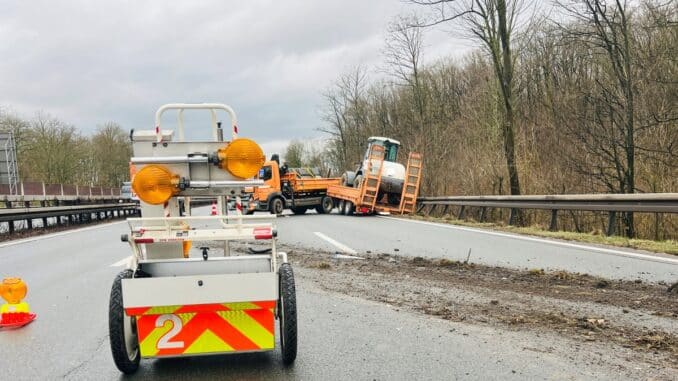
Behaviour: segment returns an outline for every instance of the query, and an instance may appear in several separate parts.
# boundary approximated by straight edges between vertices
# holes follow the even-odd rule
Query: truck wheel
[[[344,210],[346,201],[344,200],[339,200],[337,206],[339,214],[344,214]]]
[[[290,209],[292,210],[292,212],[296,215],[306,214],[307,208],[305,207],[294,207]]]
[[[114,280],[110,296],[109,307],[109,340],[114,361],[118,369],[125,374],[130,374],[136,372],[139,366],[140,358],[140,354],[138,340],[134,318],[128,316],[124,313],[121,283],[122,279],[129,279],[133,277],[133,271],[128,269],[119,273]]]
[[[327,214],[331,212],[333,208],[333,202],[330,196],[324,196],[321,201],[321,205],[320,205],[316,207],[316,211],[320,214]]]
[[[279,284],[280,294],[279,299],[280,321],[280,338],[283,363],[288,366],[295,361],[297,354],[297,323],[296,294],[293,270],[289,263],[282,263],[279,269]]]
[[[343,214],[348,216],[353,215],[354,211],[354,207],[355,208],[353,203],[349,201],[345,201],[343,210]]]
[[[277,197],[272,200],[271,201],[270,209],[269,209],[271,214],[281,215],[283,212],[284,208],[284,204],[282,199],[278,197]]]

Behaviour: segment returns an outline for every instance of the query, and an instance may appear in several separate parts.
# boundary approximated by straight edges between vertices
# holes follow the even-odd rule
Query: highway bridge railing
[[[116,200],[121,198],[120,187],[108,187],[56,184],[52,184],[41,182],[22,182],[16,185],[16,189],[12,188],[7,184],[0,184],[0,202],[4,202],[6,207],[12,207],[6,203],[15,203],[52,200],[62,200],[66,201],[79,200]]]
[[[12,234],[16,229],[16,222],[21,221],[25,221],[24,229],[29,230],[33,228],[33,221],[38,219],[42,220],[42,227],[48,227],[48,219],[54,219],[54,225],[61,225],[67,222],[69,224],[80,224],[110,218],[138,215],[138,204],[134,202],[111,202],[109,203],[102,203],[81,205],[81,204],[40,207],[30,207],[0,208],[0,223],[7,223],[7,233]]]
[[[447,213],[449,206],[459,206],[458,218],[463,220],[468,207],[480,207],[480,221],[484,222],[488,208],[510,208],[509,225],[515,224],[517,210],[524,209],[551,210],[550,230],[557,230],[557,223],[558,211],[562,210],[585,211],[601,211],[608,212],[608,220],[607,235],[615,235],[615,228],[616,212],[664,213],[678,213],[678,193],[645,193],[643,194],[584,194],[562,195],[532,195],[510,196],[453,196],[431,197],[418,197],[417,213],[424,212],[430,214],[439,207],[443,208],[442,214]],[[431,209],[425,211],[426,206]]]

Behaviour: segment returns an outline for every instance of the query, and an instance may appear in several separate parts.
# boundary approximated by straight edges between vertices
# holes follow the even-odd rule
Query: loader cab
[[[389,162],[396,162],[398,150],[400,145],[400,142],[394,139],[383,137],[370,137],[368,140],[368,147],[366,151],[364,160],[366,160],[373,145],[378,145],[384,147],[384,161]]]

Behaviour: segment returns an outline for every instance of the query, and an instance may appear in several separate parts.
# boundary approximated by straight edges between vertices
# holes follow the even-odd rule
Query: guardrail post
[[[463,220],[465,217],[465,206],[461,204],[459,212],[458,217],[459,220]]]
[[[557,209],[553,209],[552,211],[551,209],[551,219],[549,227],[550,232],[551,231],[556,231],[557,229],[557,217],[558,211]]]
[[[517,209],[515,208],[511,208],[510,211],[508,224],[511,226],[515,225],[515,221],[517,213]]]
[[[611,236],[615,235],[616,219],[616,212],[611,210],[608,214],[608,226],[606,234],[607,236]]]
[[[433,204],[430,209],[428,213],[426,214],[428,215],[432,215],[436,208],[437,208],[437,204]]]
[[[419,214],[422,210],[424,208],[425,204],[419,204],[418,208],[417,209],[415,214]]]
[[[480,214],[480,223],[485,222],[486,216],[486,207],[481,207]]]
[[[13,234],[15,230],[14,223],[14,221],[8,221],[8,232],[9,234]]]
[[[21,195],[24,196],[24,186],[23,182],[20,183]]]
[[[442,216],[444,217],[447,213],[449,206],[450,205],[446,204],[443,209]]]

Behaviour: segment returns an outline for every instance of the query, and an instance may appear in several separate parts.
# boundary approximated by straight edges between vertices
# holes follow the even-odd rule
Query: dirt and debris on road
[[[363,259],[340,259],[331,253],[310,252],[289,247],[285,249],[301,280],[314,282],[325,290],[386,303],[401,308],[417,311],[444,319],[473,324],[484,324],[507,329],[554,333],[585,344],[593,342],[630,349],[631,357],[626,361],[642,363],[660,369],[678,368],[678,298],[675,293],[668,292],[668,285],[605,279],[583,274],[575,274],[562,271],[552,272],[536,269],[523,271],[440,259],[434,260],[417,257],[412,258],[385,254],[366,254]]]

